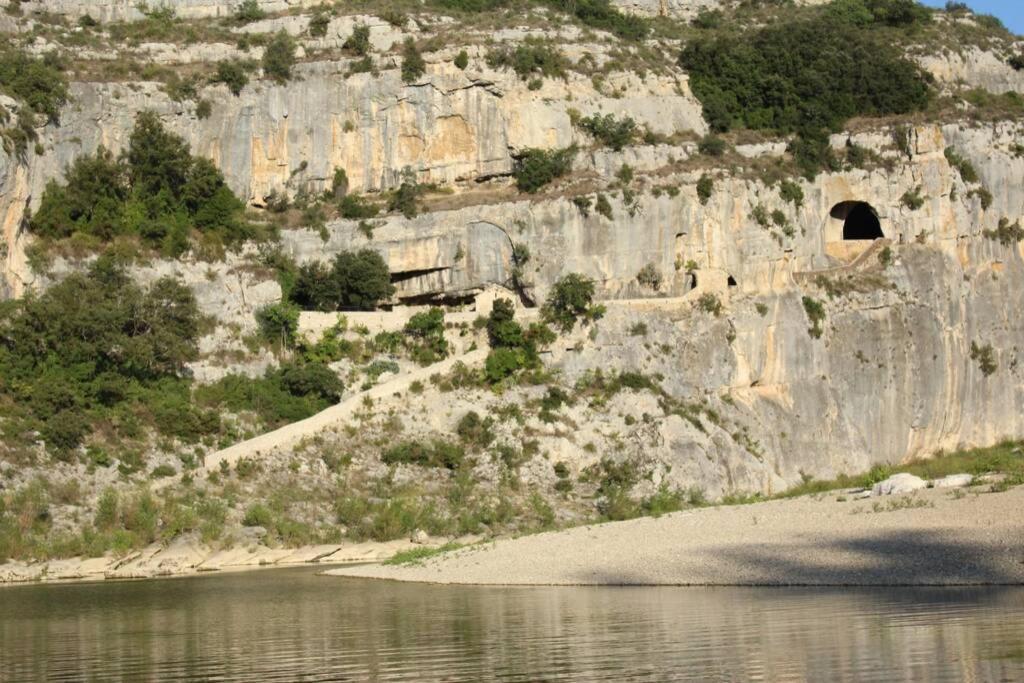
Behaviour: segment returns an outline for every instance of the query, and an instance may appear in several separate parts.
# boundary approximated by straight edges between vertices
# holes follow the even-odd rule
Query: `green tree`
[[[542,309],[545,320],[559,328],[564,332],[571,331],[579,317],[587,314],[592,304],[595,290],[593,282],[582,275],[577,273],[571,273],[556,281]]]
[[[255,314],[261,336],[267,341],[282,348],[290,348],[295,344],[300,312],[298,307],[288,302],[282,302],[275,304],[269,304],[257,310]]]
[[[291,300],[305,310],[336,311],[340,297],[337,287],[337,280],[333,277],[331,268],[322,262],[314,261],[299,267],[294,283],[290,293]]]
[[[514,320],[515,312],[514,304],[510,299],[501,298],[495,300],[490,314],[487,321],[487,329],[489,341],[492,348],[506,347],[511,348],[523,346],[524,340],[522,327]]]
[[[422,56],[413,39],[410,37],[405,40],[402,50],[402,58],[401,73],[403,82],[408,83],[413,83],[423,75],[426,71],[426,64]]]
[[[235,96],[239,96],[243,88],[247,85],[249,80],[247,72],[241,63],[236,60],[225,60],[218,62],[216,72],[212,80],[214,82],[224,83]]]
[[[262,62],[264,73],[269,77],[279,83],[284,83],[290,80],[296,60],[295,54],[296,44],[293,38],[282,29],[270,40],[265,49]]]
[[[386,263],[379,253],[370,249],[365,249],[355,252],[346,251],[336,255],[332,268],[332,275],[338,294],[338,309],[373,310],[379,302],[393,295],[396,288],[390,283],[390,272]]]
[[[79,156],[65,172],[65,185],[52,181],[47,184],[39,209],[29,222],[30,231],[43,237],[58,239],[82,232],[107,241],[117,235],[136,235],[152,246],[162,248],[174,256],[188,249],[191,230],[213,236],[218,243],[231,244],[258,236],[258,231],[244,218],[244,205],[228,188],[221,173],[209,159],[192,157],[189,147],[181,137],[167,130],[155,114],[145,111],[138,115],[126,152],[117,159],[101,146],[95,154]]]
[[[162,193],[168,195],[166,199],[177,198],[187,179],[192,163],[189,147],[181,137],[165,129],[157,115],[151,111],[145,111],[138,114],[129,142],[127,155],[128,171],[133,193],[150,198],[155,198]]]

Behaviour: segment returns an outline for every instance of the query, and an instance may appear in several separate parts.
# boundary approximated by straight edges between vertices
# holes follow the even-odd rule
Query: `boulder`
[[[931,481],[934,488],[959,488],[969,486],[974,481],[974,476],[969,474],[954,474]]]
[[[417,544],[426,544],[429,540],[429,536],[424,530],[418,529],[411,534],[410,538],[410,542]]]
[[[928,484],[924,479],[908,473],[898,473],[874,485],[872,489],[872,495],[877,496],[909,493],[921,489],[927,488]]]

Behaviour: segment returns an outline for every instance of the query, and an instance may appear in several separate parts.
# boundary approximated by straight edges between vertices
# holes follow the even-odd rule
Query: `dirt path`
[[[431,375],[448,373],[456,363],[461,362],[470,367],[482,363],[487,355],[487,350],[478,350],[448,358],[440,362],[408,372],[353,396],[312,416],[221,450],[207,456],[204,462],[204,470],[218,469],[223,461],[232,466],[241,458],[258,458],[274,451],[292,447],[304,438],[315,436],[326,429],[337,426],[352,417],[363,405],[364,400],[368,397],[376,400],[407,391],[414,381],[427,382]]]

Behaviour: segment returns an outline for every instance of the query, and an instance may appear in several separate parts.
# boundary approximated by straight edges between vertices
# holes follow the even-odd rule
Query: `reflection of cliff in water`
[[[315,576],[311,568],[132,583],[30,586],[5,589],[0,614],[0,678],[7,680],[92,677],[108,679],[327,680],[786,680],[859,681],[872,680],[1020,680],[1024,675],[1024,589],[963,589],[521,588],[451,587],[356,581]]]

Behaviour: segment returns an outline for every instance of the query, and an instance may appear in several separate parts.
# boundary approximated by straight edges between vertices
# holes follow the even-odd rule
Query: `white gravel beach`
[[[330,570],[327,575],[452,584],[523,585],[955,585],[1024,583],[1024,486],[994,494],[985,486],[974,491],[926,490],[910,495],[843,501],[838,493],[745,505],[702,508],[663,516],[575,528],[473,546],[426,559],[421,564],[352,566]]]

